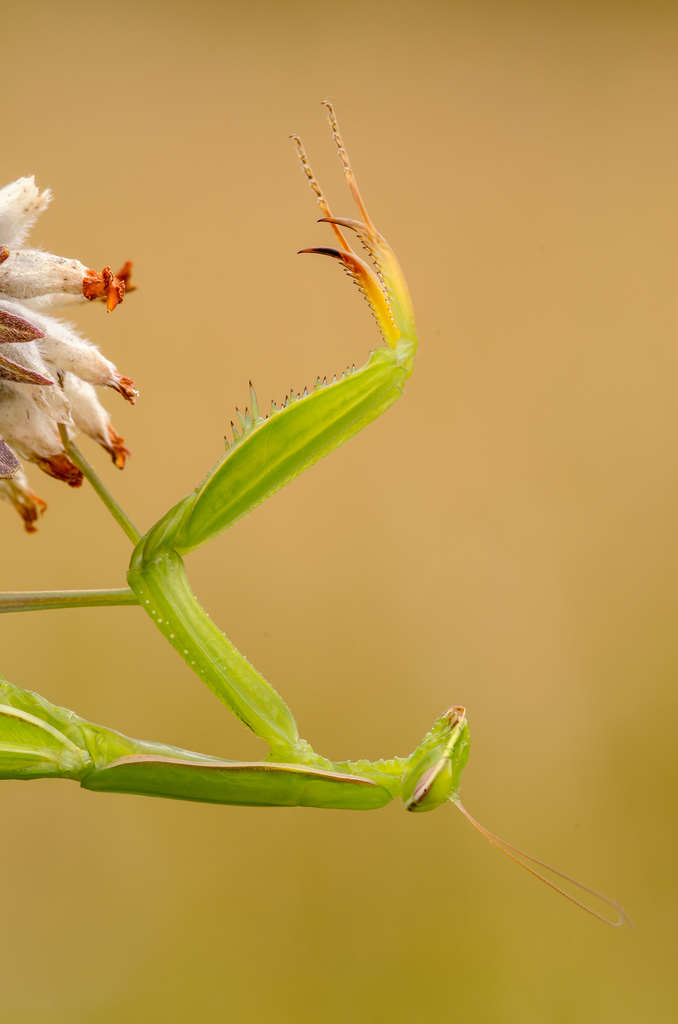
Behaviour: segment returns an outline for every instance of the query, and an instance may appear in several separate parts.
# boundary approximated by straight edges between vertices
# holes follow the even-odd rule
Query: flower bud
[[[29,488],[27,478],[21,469],[17,468],[20,464],[7,445],[3,445],[16,461],[16,465],[11,479],[0,480],[0,498],[11,502],[23,520],[26,532],[33,533],[37,531],[37,521],[47,507],[45,502]],[[0,446],[0,462],[2,458],[2,452]]]

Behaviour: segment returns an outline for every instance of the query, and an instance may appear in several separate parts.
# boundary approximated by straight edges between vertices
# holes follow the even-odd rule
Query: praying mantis
[[[399,398],[412,371],[418,343],[411,297],[395,254],[371,221],[362,199],[332,106],[326,103],[332,134],[360,220],[334,216],[313,173],[300,139],[293,136],[301,164],[323,214],[321,221],[333,231],[336,245],[301,250],[334,258],[363,292],[383,338],[362,369],[352,368],[329,383],[319,379],[312,391],[289,395],[282,407],[261,414],[254,391],[221,460],[195,490],[176,504],[141,537],[62,428],[62,438],[70,458],[92,485],[134,545],[127,577],[129,590],[5,596],[0,602],[0,611],[92,605],[137,604],[213,695],[271,748],[262,762],[230,761],[158,743],[135,739],[83,719],[72,712],[0,678],[0,779],[64,778],[78,781],[83,789],[233,805],[288,806],[357,810],[379,809],[398,797],[409,812],[427,812],[451,801],[494,844],[516,860],[516,854],[546,868],[487,831],[465,811],[458,795],[470,748],[469,727],[464,707],[448,707],[409,756],[376,761],[333,762],[321,756],[299,735],[294,717],[284,700],[213,623],[191,590],[183,557],[210,542],[315,463],[369,425]],[[346,238],[356,236],[367,259],[354,252]],[[562,892],[558,887],[523,863],[523,867]]]

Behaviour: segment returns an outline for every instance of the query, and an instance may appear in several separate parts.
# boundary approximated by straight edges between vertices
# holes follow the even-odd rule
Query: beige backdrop
[[[637,929],[607,930],[526,876],[485,843],[451,808],[415,817],[395,805],[375,814],[214,807],[85,793],[69,782],[2,783],[0,1010],[12,1024],[148,1021],[398,1024],[416,1020],[657,1024],[675,1020],[677,546],[676,333],[678,8],[672,3],[309,3],[41,3],[2,13],[2,180],[32,173],[56,195],[33,236],[37,244],[97,267],[133,259],[138,290],[113,316],[94,306],[79,310],[78,324],[141,388],[134,410],[112,395],[106,402],[134,454],[124,474],[82,443],[129,514],[143,529],[197,483],[217,458],[236,405],[245,406],[251,377],[262,404],[364,358],[379,340],[367,309],[333,263],[294,255],[301,247],[330,242],[287,136],[300,132],[337,213],[353,214],[319,100],[333,99],[372,215],[401,258],[416,304],[422,348],[405,398],[378,423],[189,562],[190,579],[212,615],[290,702],[305,737],[331,758],[406,754],[450,702],[467,705],[474,743],[464,785],[465,804],[488,828],[623,901]],[[202,688],[136,609],[3,616],[0,669],[13,681],[122,731],[237,758],[265,752]],[[51,505],[36,537],[25,536],[11,508],[2,508],[4,589],[122,586],[130,545],[86,487],[78,494],[33,472],[31,480]]]

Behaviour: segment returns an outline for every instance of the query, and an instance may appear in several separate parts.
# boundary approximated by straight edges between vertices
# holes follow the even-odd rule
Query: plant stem
[[[51,591],[31,593],[8,593],[0,594],[0,614],[10,612],[56,609],[80,607],[90,607],[120,605],[138,605],[137,598],[129,588],[112,589],[69,591]]]
[[[69,456],[76,466],[80,469],[108,510],[132,542],[137,545],[141,535],[104,485],[77,447],[68,436],[65,426],[60,423],[59,428],[62,441]]]

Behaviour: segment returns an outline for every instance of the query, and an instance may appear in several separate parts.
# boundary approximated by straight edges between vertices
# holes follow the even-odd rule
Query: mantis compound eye
[[[405,778],[403,784],[402,798],[406,810],[415,812],[432,811],[450,799],[453,795],[453,774],[451,756],[442,748],[435,748],[426,755]]]

